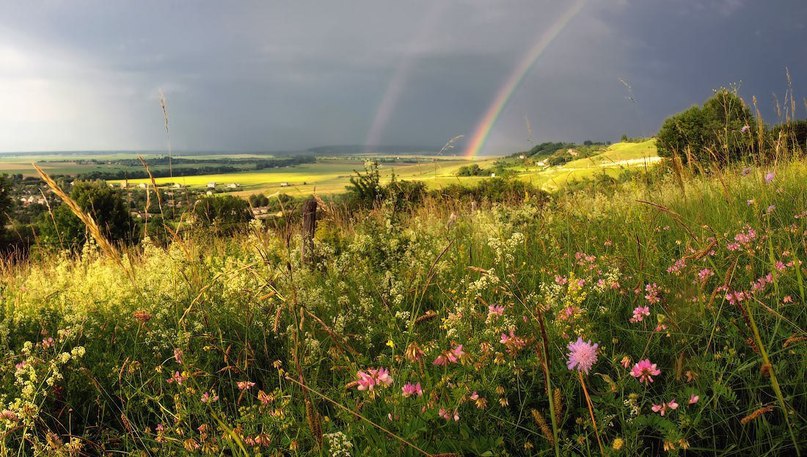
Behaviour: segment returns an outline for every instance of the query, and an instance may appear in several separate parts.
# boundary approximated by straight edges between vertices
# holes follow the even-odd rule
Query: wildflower
[[[515,335],[514,330],[511,329],[509,335],[502,333],[501,336],[500,342],[508,347],[508,351],[513,352],[523,349],[526,345],[526,341],[522,338]]]
[[[682,258],[681,259],[677,259],[674,264],[667,269],[667,272],[673,274],[679,274],[686,266],[686,259]]]
[[[660,300],[659,294],[661,290],[657,284],[653,283],[654,284],[649,284],[644,287],[646,292],[645,298],[649,303],[654,304],[658,303]]]
[[[643,321],[644,317],[651,315],[648,306],[639,306],[634,309],[632,318],[628,321],[631,323],[635,323]]]
[[[630,367],[631,361],[630,357],[626,356],[625,356],[621,359],[620,364],[626,369]]]
[[[750,174],[752,170],[750,167],[746,167],[742,170],[741,174],[742,176],[746,176]]]
[[[698,276],[699,280],[703,282],[705,281],[709,278],[714,275],[713,271],[712,270],[708,268],[703,268],[705,269],[701,269],[698,273]]]
[[[746,201],[747,205],[748,206],[752,206],[756,203],[755,200],[756,199],[750,199]]]
[[[489,309],[488,313],[490,317],[491,316],[493,315],[502,316],[504,311],[504,307],[500,305],[489,305],[488,309]]]
[[[133,313],[133,317],[137,320],[142,324],[144,324],[149,321],[152,317],[152,315],[146,311],[142,310],[138,310]]]
[[[580,336],[576,342],[571,342],[567,345],[569,352],[567,366],[569,370],[577,369],[579,371],[587,374],[597,359],[597,352],[598,344],[592,344],[590,340],[588,342],[584,342]]]
[[[617,451],[621,450],[624,445],[624,441],[623,439],[618,437],[619,438],[614,439],[613,443],[612,444],[613,449]]]
[[[422,389],[420,383],[415,384],[407,383],[402,388],[403,396],[407,398],[413,395],[417,395],[419,397],[423,395]]]
[[[689,405],[693,405],[697,403],[699,401],[699,397],[698,395],[692,394],[689,399],[688,402]]]
[[[775,212],[776,206],[774,205],[769,205],[766,210],[766,214],[771,214],[774,210]]]
[[[217,394],[213,393],[212,396],[210,393],[206,392],[202,394],[200,401],[205,404],[210,403],[217,401],[218,401],[219,398]]]
[[[786,265],[781,261],[777,261],[775,264],[775,267],[777,271],[783,271],[786,269]]]
[[[456,410],[452,413],[448,411],[444,408],[440,408],[439,413],[438,413],[440,417],[445,419],[445,420],[449,421],[453,418],[454,421],[458,421],[459,419],[458,411]]]
[[[238,389],[244,391],[244,390],[248,390],[251,388],[255,385],[255,383],[250,381],[238,381],[237,383]]]
[[[262,403],[260,404],[266,405],[274,401],[274,397],[273,396],[268,394],[262,390],[259,390],[258,395],[258,400]]]
[[[745,126],[744,124],[740,130],[741,133],[747,133],[750,131],[750,127],[747,123]]]
[[[782,302],[787,304],[788,303],[792,303],[792,296],[788,295],[783,298]]]
[[[187,376],[183,376],[177,371],[175,371],[175,372],[172,376],[166,380],[169,384],[171,383],[175,383],[179,385],[183,384],[184,381],[187,380]]]
[[[765,180],[766,184],[767,184],[771,183],[774,179],[775,178],[775,174],[774,171],[769,171],[765,176]]]
[[[181,365],[183,363],[182,360],[183,352],[181,349],[177,348],[175,348],[174,351],[174,358],[177,363]]]
[[[668,410],[676,410],[679,405],[674,399],[667,403],[653,404],[651,409],[655,412],[659,413],[662,416],[664,416]]]
[[[457,363],[461,357],[465,355],[463,349],[463,345],[457,345],[455,348],[449,351],[446,351],[440,355],[434,360],[433,364],[439,366],[444,366],[450,363]]]
[[[420,348],[418,344],[412,341],[407,347],[405,351],[405,355],[408,360],[412,362],[416,362],[420,360],[424,354],[424,353]]]
[[[368,372],[362,371],[357,372],[357,376],[359,377],[357,389],[362,391],[366,390],[373,391],[375,386],[382,385],[380,386],[389,387],[393,382],[393,378],[389,375],[389,371],[384,368],[375,369],[371,368],[366,371]]]
[[[638,378],[640,382],[647,383],[652,383],[653,381],[652,376],[657,376],[662,372],[657,368],[656,364],[651,363],[650,359],[643,359],[634,365],[631,371],[631,376]]]

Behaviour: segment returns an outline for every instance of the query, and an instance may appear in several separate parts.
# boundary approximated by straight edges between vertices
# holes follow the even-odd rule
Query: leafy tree
[[[206,227],[210,227],[215,233],[231,233],[254,218],[247,201],[237,197],[229,195],[224,196],[209,196],[201,199],[196,202],[194,208],[194,213],[198,223]]]
[[[0,178],[0,244],[6,246],[7,236],[6,224],[9,222],[9,214],[11,213],[13,202],[10,195],[11,181],[3,174]]]
[[[735,161],[753,152],[753,139],[750,126],[754,125],[754,119],[749,109],[733,89],[720,88],[700,107],[696,105],[665,120],[658,134],[658,154],[664,157],[680,156],[686,163],[690,158],[702,163],[713,163],[724,164]]]
[[[85,212],[93,218],[106,238],[113,243],[135,243],[138,238],[138,231],[120,192],[112,188],[102,181],[75,181],[70,196],[78,205]],[[48,213],[43,213],[37,223],[37,227],[41,242],[71,249],[78,249],[87,241],[87,230],[83,223],[72,212],[66,205],[60,205],[53,210],[52,215]]]

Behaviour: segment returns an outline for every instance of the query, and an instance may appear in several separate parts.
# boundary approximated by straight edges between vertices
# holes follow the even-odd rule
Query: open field
[[[355,170],[363,170],[364,158],[323,157],[317,163],[234,173],[214,174],[168,178],[155,178],[159,186],[175,183],[194,188],[203,188],[212,181],[219,185],[236,184],[240,187],[236,194],[269,193],[280,192],[295,196],[303,196],[315,193],[326,195],[344,192]],[[548,190],[557,189],[570,181],[584,179],[603,172],[616,176],[621,169],[651,164],[658,160],[653,140],[642,143],[618,143],[610,146],[602,154],[569,162],[558,167],[522,166],[514,159],[507,167],[517,178]],[[475,185],[483,177],[457,177],[456,172],[462,166],[475,162],[485,169],[493,168],[496,158],[482,158],[472,161],[462,157],[440,156],[397,155],[378,157],[397,161],[385,160],[380,167],[383,181],[388,180],[393,171],[398,179],[424,181],[429,188],[435,189],[451,184]],[[106,155],[79,156],[67,159],[51,155],[15,157],[0,157],[0,173],[21,173],[27,176],[37,176],[30,164],[34,159],[48,174],[68,174],[117,171],[142,172],[142,167],[88,162],[91,158],[96,161],[134,159],[136,154],[118,153]],[[198,154],[175,157],[199,160],[207,164],[226,159],[252,159],[269,157],[252,154]],[[174,170],[199,166],[193,163],[174,164]],[[148,181],[147,179],[129,179],[129,184],[134,185]],[[165,171],[167,166],[158,164],[150,169]],[[118,185],[122,181],[110,181]]]
[[[312,164],[251,172],[208,175],[174,178],[157,178],[157,184],[174,182],[191,187],[203,187],[212,182],[222,185],[236,183],[240,185],[239,194],[282,192],[294,196],[302,196],[317,193],[325,195],[343,192],[355,170],[363,170],[363,162],[357,160],[325,159]],[[602,154],[589,158],[573,161],[558,167],[520,166],[514,162],[506,168],[514,173],[517,178],[548,190],[556,189],[571,181],[589,178],[598,173],[617,175],[624,168],[642,167],[659,161],[653,140],[641,143],[617,143],[607,148]],[[497,159],[489,158],[472,161],[459,157],[415,157],[421,163],[382,163],[380,168],[383,180],[388,180],[394,170],[397,179],[422,181],[430,188],[435,189],[451,184],[473,185],[484,177],[457,177],[456,172],[462,166],[475,162],[485,169],[493,167]],[[129,180],[129,184],[137,184],[148,180]]]

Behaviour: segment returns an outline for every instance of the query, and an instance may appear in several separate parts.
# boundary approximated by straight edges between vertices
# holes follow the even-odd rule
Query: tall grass
[[[598,455],[598,437],[606,454],[784,455],[797,453],[805,444],[805,369],[805,269],[807,217],[807,163],[793,158],[699,175],[679,166],[625,179],[620,183],[560,193],[548,202],[535,199],[489,205],[433,196],[407,213],[384,203],[356,218],[329,206],[316,235],[313,266],[301,263],[297,231],[274,232],[255,221],[247,232],[228,239],[188,234],[163,249],[146,242],[141,248],[103,254],[88,247],[82,256],[50,255],[2,270],[0,412],[0,444],[3,453],[96,454],[121,451],[173,455],[193,453],[247,455]],[[566,368],[566,345],[580,337],[599,344],[598,359],[585,379]],[[633,364],[649,358],[662,372],[646,385],[629,374]],[[393,383],[369,381],[380,367],[388,369]],[[644,306],[650,314],[633,323],[634,309]],[[401,390],[419,383],[422,395]],[[652,410],[675,401],[678,409]]]

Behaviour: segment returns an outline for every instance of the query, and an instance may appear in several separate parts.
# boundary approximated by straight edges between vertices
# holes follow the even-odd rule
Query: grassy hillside
[[[81,257],[47,254],[3,269],[0,315],[0,374],[0,449],[4,454],[109,453],[259,455],[659,455],[663,453],[707,455],[793,455],[807,444],[806,357],[807,164],[802,160],[771,167],[727,170],[716,176],[675,176],[661,171],[591,191],[558,193],[549,203],[489,204],[435,198],[406,214],[387,204],[360,216],[342,218],[337,207],[323,210],[310,263],[302,263],[297,227],[271,229],[254,222],[247,234],[218,239],[198,232],[161,249],[150,244],[111,258],[88,247]],[[612,161],[639,159],[649,150],[640,145],[608,149]],[[411,169],[411,175],[429,176],[430,169]]]

